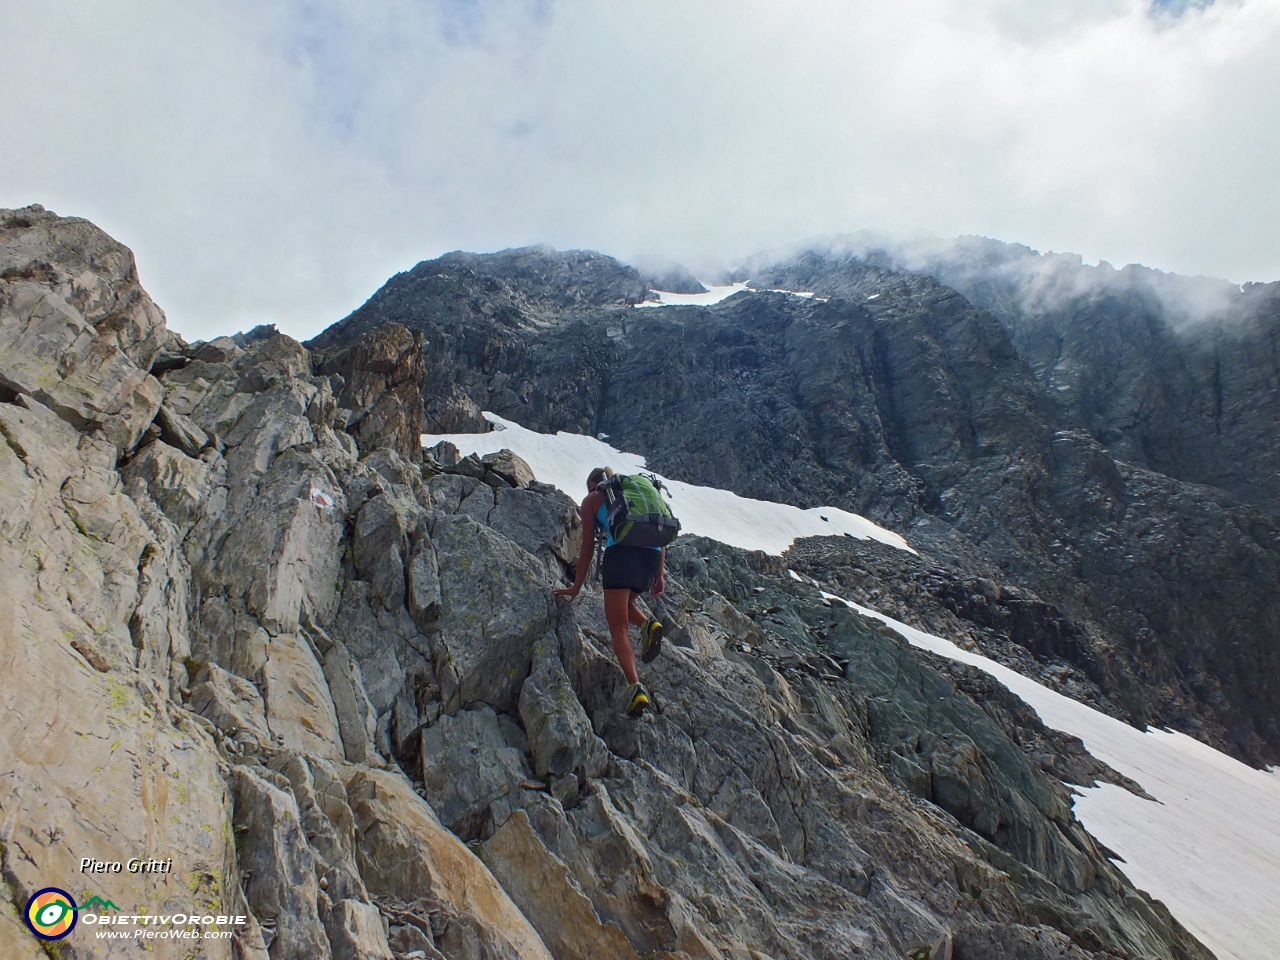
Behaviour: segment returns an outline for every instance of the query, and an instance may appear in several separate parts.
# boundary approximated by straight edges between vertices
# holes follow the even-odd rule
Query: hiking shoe
[[[641,656],[642,662],[647,663],[651,662],[660,654],[663,634],[663,625],[655,619],[649,618],[641,630],[642,640]]]
[[[638,716],[651,706],[650,698],[646,690],[642,684],[636,683],[631,686],[629,704],[626,711],[629,716]]]

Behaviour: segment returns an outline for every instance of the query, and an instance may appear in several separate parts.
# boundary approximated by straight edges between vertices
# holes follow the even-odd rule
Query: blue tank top
[[[607,519],[607,505],[602,503],[598,509],[596,516],[597,524],[606,531],[607,540],[605,545],[606,549],[617,545],[608,526]],[[662,547],[649,547],[649,549],[662,551]]]

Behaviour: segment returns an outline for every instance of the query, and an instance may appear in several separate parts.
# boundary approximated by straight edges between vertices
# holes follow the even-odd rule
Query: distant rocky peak
[[[388,321],[414,326],[489,321],[512,330],[537,326],[558,325],[593,311],[622,309],[652,298],[649,282],[634,269],[607,255],[583,250],[560,251],[541,245],[481,254],[457,251],[420,263],[408,271],[393,276],[366,304],[316,338],[310,345],[321,348],[344,344]]]
[[[511,293],[532,303],[543,302],[563,308],[626,305],[642,302],[648,292],[648,284],[636,270],[607,255],[585,250],[558,251],[548,246],[540,245],[505,250],[489,254],[479,254],[457,251],[418,265],[407,275],[414,278],[445,275],[495,281]]]

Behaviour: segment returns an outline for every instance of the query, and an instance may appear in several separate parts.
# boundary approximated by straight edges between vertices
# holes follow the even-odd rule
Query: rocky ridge
[[[173,335],[138,284],[130,253],[89,224],[33,208],[0,212],[0,489],[0,647],[7,667],[0,688],[0,755],[0,850],[7,900],[19,913],[31,892],[60,879],[80,896],[80,857],[172,856],[173,875],[95,877],[93,890],[130,910],[244,912],[252,921],[231,940],[202,943],[196,956],[294,958],[799,957],[1209,957],[1163,908],[1132,888],[1073,817],[1061,779],[1108,775],[1083,759],[1068,772],[1036,760],[1046,741],[1025,708],[940,673],[894,636],[790,578],[779,560],[685,539],[670,554],[670,591],[658,608],[671,627],[669,650],[646,674],[662,709],[639,722],[620,714],[623,687],[596,596],[570,607],[550,596],[575,554],[574,503],[533,479],[512,455],[458,459],[443,447],[425,461],[408,438],[453,394],[445,383],[424,404],[414,332],[384,325],[318,355],[271,329],[192,345]],[[41,952],[8,908],[0,918],[0,953],[38,957]],[[74,932],[60,956],[125,956],[134,946]],[[155,941],[157,956],[190,956],[191,944]],[[1000,704],[985,713],[965,690]]]

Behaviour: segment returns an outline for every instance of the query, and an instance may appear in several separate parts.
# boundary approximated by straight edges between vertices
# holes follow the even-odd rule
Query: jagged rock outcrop
[[[415,461],[420,458],[420,438],[425,429],[422,392],[425,375],[423,356],[425,343],[424,338],[394,323],[372,331],[328,362],[320,372],[341,377],[335,402],[344,409],[351,411],[345,427],[362,449],[391,448],[407,460]],[[451,431],[462,432],[469,428],[485,430],[478,410],[469,410],[448,420]]]
[[[152,362],[168,338],[162,313],[141,288],[132,253],[84,220],[60,218],[38,206],[4,212],[0,224],[0,280],[5,284],[0,309],[0,386],[10,394],[28,394],[81,430],[96,427],[121,451],[131,448],[155,417],[160,399],[159,383],[148,374]]]
[[[574,560],[574,504],[512,457],[412,460],[358,427],[397,385],[349,357],[342,384],[291,338],[263,329],[202,345],[166,338],[152,421],[112,438],[107,425],[79,420],[18,389],[0,405],[0,648],[6,666],[0,696],[0,804],[0,836],[7,900],[20,909],[34,889],[60,881],[77,889],[78,858],[121,859],[130,851],[174,858],[172,875],[95,874],[93,891],[136,913],[210,911],[247,916],[232,939],[202,943],[205,957],[499,960],[561,957],[784,958],[902,957],[932,944],[955,959],[1151,956],[1203,960],[1210,956],[1161,907],[1130,887],[1072,815],[1065,791],[1033,760],[1038,736],[1013,699],[992,716],[896,637],[787,576],[781,561],[687,538],[670,551],[668,593],[658,606],[671,628],[666,653],[645,670],[660,709],[640,721],[622,714],[624,690],[594,585],[573,606],[552,596]],[[62,221],[5,215],[27,249],[55,249]],[[137,944],[93,939],[78,930],[62,944],[63,957],[133,955]],[[30,938],[0,916],[0,942],[29,952]],[[189,956],[190,943],[155,940],[157,956]],[[55,269],[41,297],[62,296]],[[367,393],[342,396],[348,383],[374,384]],[[393,440],[406,421],[384,419]],[[86,245],[107,242],[85,225]]]
[[[711,308],[626,309],[602,296],[556,311],[535,285],[519,297],[505,292],[527,282],[506,255],[468,257],[467,301],[442,285],[443,261],[432,261],[394,279],[368,303],[313,342],[328,357],[381,322],[394,321],[421,333],[428,343],[422,392],[434,430],[448,419],[430,412],[461,391],[476,410],[489,409],[533,429],[608,435],[613,445],[644,454],[654,468],[680,479],[806,506],[830,502],[907,531],[930,565],[962,583],[986,580],[1026,593],[980,606],[953,592],[948,602],[980,628],[973,635],[984,650],[1035,674],[1066,671],[1073,689],[1136,723],[1171,724],[1254,763],[1280,759],[1280,660],[1280,516],[1265,505],[1273,496],[1261,473],[1230,472],[1243,447],[1275,447],[1274,318],[1265,290],[1240,295],[1257,314],[1228,350],[1226,333],[1213,343],[1225,412],[1217,419],[1185,417],[1172,406],[1149,442],[1154,450],[1179,423],[1196,424],[1178,443],[1193,448],[1195,430],[1225,430],[1210,459],[1222,465],[1217,473],[1104,446],[1107,435],[1058,384],[1068,374],[1082,385],[1113,377],[1081,353],[1049,375],[1007,318],[986,311],[935,280],[851,258],[835,260],[816,254],[757,265],[756,286],[817,292],[813,298],[766,292],[742,293]],[[1155,379],[1126,374],[1138,387],[1118,389],[1145,410]],[[1119,357],[1145,349],[1122,325],[1107,335],[1127,344]],[[1108,400],[1106,417],[1123,420],[1131,406]],[[911,597],[888,582],[886,601],[907,603]],[[1165,350],[1171,364],[1205,365]],[[1189,404],[1203,407],[1206,386]],[[1087,326],[1072,335],[1091,343]]]

